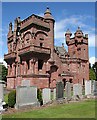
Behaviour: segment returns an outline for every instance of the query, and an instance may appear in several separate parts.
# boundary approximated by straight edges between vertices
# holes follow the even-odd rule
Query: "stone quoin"
[[[70,37],[72,36],[72,34],[69,29],[66,31],[65,35],[66,43],[68,47],[68,51],[64,48],[64,44],[61,45],[63,46],[54,46],[54,25],[55,21],[48,7],[44,13],[44,17],[41,17],[34,14],[23,20],[21,20],[18,16],[14,21],[14,29],[12,28],[13,26],[11,22],[9,25],[9,29],[7,37],[8,52],[9,53],[4,55],[4,59],[7,63],[8,67],[7,84],[7,88],[10,89],[16,88],[16,86],[21,86],[23,80],[30,80],[30,85],[32,86],[36,86],[39,88],[54,88],[56,87],[56,83],[60,81],[63,81],[65,88],[66,82],[67,81],[68,81],[72,83],[79,83],[83,85],[85,80],[89,80],[89,68],[88,47],[88,34],[83,34],[82,30],[78,27],[78,28],[74,34],[74,37]]]

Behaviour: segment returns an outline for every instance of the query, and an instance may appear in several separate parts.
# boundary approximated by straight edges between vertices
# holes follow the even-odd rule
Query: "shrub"
[[[8,95],[8,106],[13,108],[16,102],[16,90],[11,91]]]
[[[38,89],[37,92],[37,98],[40,103],[40,105],[43,105],[42,93],[41,89]]]

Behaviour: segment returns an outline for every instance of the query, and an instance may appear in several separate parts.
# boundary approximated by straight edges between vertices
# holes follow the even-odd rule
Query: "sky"
[[[2,52],[0,49],[0,61],[3,61],[3,56],[8,52],[7,47],[7,39],[8,25],[10,22],[14,23],[15,18],[19,16],[21,17],[21,21],[22,20],[26,18],[32,14],[37,14],[35,15],[43,16],[45,11],[47,7],[49,7],[53,17],[55,20],[55,26],[54,30],[55,38],[54,36],[55,45],[60,46],[61,46],[63,42],[65,45],[66,50],[67,48],[65,41],[65,33],[68,28],[69,28],[72,34],[72,38],[73,36],[73,35],[76,31],[78,27],[79,26],[81,30],[82,30],[84,34],[89,34],[89,59],[92,64],[93,64],[95,60],[97,60],[95,57],[95,47],[97,46],[95,43],[95,2],[35,2],[37,3],[33,2],[2,2],[2,27],[0,27],[1,28],[0,31],[2,31],[2,35],[0,36],[2,39],[2,41],[0,41],[0,45],[2,48]]]

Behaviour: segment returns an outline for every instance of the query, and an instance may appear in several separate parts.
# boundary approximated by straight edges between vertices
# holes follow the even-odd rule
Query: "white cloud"
[[[96,61],[97,63],[97,58],[93,57],[92,56],[89,60],[89,61],[91,64],[92,66]]]
[[[7,67],[7,63],[2,59],[4,58],[0,58],[0,62],[4,63],[2,64],[6,66],[4,67]]]
[[[86,20],[90,18],[91,19],[93,19],[89,16],[82,16],[74,15],[76,16],[72,16],[68,18],[62,19],[60,21],[56,21],[55,26],[55,40],[58,39],[58,40],[63,39],[65,39],[65,33],[68,27],[69,28],[70,28],[72,33],[74,33],[76,30],[78,26],[79,26],[85,30],[83,30],[84,34],[88,33],[89,35],[89,45],[90,47],[94,47],[97,46],[97,43],[95,46],[95,28],[90,26],[91,25],[87,25],[86,22]]]
[[[94,34],[90,34],[89,37],[89,46],[93,47],[97,46],[96,42],[95,41],[95,37],[96,37],[97,37],[97,35],[95,36],[96,35]]]

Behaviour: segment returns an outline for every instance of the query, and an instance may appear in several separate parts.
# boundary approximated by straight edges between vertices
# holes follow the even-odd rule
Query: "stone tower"
[[[70,38],[72,34],[68,29],[65,35],[66,37],[66,42],[68,46],[68,52],[70,56],[71,57],[75,58],[79,58],[83,60],[88,60],[88,34],[84,34],[86,35],[84,37],[82,30],[80,30],[79,26],[77,30],[75,33],[73,38]]]
[[[68,53],[70,58],[72,58],[76,59],[80,61],[78,65],[78,66],[79,74],[78,72],[79,79],[82,79],[83,81],[82,82],[84,85],[84,80],[85,80],[88,79],[89,79],[89,73],[88,75],[89,71],[89,64],[88,49],[88,34],[85,34],[85,36],[80,28],[79,26],[78,28],[74,34],[74,37],[71,38],[72,33],[71,33],[69,29],[67,30],[65,35],[66,41],[66,43],[68,47]],[[85,74],[86,73],[88,74]]]

